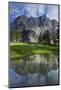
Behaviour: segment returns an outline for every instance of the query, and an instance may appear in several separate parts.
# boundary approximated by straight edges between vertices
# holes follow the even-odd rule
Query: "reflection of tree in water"
[[[21,75],[21,74],[26,75],[30,73],[33,73],[31,74],[35,73],[39,73],[46,74],[51,70],[53,69],[53,70],[57,69],[58,65],[58,56],[57,55],[47,54],[38,55],[40,54],[36,55],[33,55],[28,57],[24,57],[22,60],[18,60],[18,62],[14,63],[13,61],[12,66],[14,68],[17,73]]]
[[[45,63],[41,64],[40,62],[40,73],[47,74],[48,73],[50,69],[48,64],[43,64]]]

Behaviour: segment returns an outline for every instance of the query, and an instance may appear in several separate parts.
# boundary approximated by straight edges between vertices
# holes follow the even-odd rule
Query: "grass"
[[[44,53],[50,54],[51,53],[55,53],[55,55],[58,51],[58,46],[56,45],[50,45],[44,44],[30,43],[10,43],[10,59],[14,59],[21,58],[25,56],[28,56],[34,54],[43,54],[41,53],[45,54]]]

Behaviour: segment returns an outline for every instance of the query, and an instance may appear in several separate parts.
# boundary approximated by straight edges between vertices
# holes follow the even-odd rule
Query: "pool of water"
[[[38,54],[34,54],[36,55],[32,55],[25,57],[22,58],[17,60],[10,60],[9,73],[9,87],[19,87],[28,86],[43,85],[55,85],[59,84],[59,66],[58,59],[58,55],[50,54],[40,54],[42,55]]]

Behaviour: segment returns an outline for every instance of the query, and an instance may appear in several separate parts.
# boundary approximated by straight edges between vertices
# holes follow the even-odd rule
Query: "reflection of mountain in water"
[[[10,87],[16,87],[25,86],[40,85],[50,85],[53,84],[51,85],[59,84],[58,81],[58,56],[56,55],[49,54],[51,55],[47,54],[41,54],[43,55],[36,54],[38,55],[32,55],[28,57],[24,57],[23,59],[11,61],[11,64],[9,74]]]
[[[13,60],[12,64],[12,68],[14,68],[15,69],[17,73],[21,75],[21,74],[25,75],[29,73],[41,73],[46,74],[52,69],[56,70],[58,66],[58,56],[56,55],[49,54],[51,55],[47,54],[41,54],[43,55],[36,54],[38,55],[32,55],[28,57],[25,57],[21,60],[17,60],[17,62],[14,62]]]

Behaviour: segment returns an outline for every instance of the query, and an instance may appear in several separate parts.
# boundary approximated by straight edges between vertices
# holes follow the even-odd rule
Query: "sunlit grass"
[[[58,46],[54,45],[41,44],[33,43],[26,43],[20,42],[22,43],[10,43],[10,57],[11,59],[20,58],[28,55],[28,56],[32,54],[38,54],[47,53],[45,54],[55,53],[55,55],[58,51]]]

